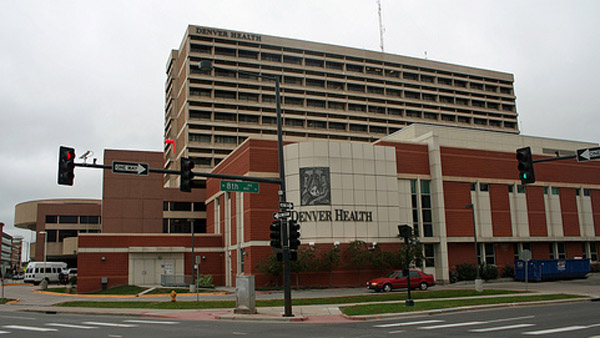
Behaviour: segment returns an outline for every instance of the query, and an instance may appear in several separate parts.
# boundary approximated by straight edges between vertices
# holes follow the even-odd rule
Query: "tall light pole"
[[[46,280],[46,270],[47,252],[47,232],[45,231],[41,231],[37,233],[40,235],[44,235],[44,270],[42,283],[43,282]]]
[[[473,203],[465,205],[466,210],[467,209],[471,209],[472,213],[473,222],[474,236],[475,258],[476,258],[476,270],[477,274],[476,278],[475,285],[477,291],[482,291],[482,283],[480,273],[480,262],[478,253],[479,251],[478,243],[477,238],[477,230],[475,212],[474,204],[471,204]]]
[[[276,107],[277,137],[278,158],[279,170],[279,182],[280,188],[278,192],[280,199],[280,211],[282,211],[281,205],[287,203],[286,194],[285,175],[283,151],[282,120],[280,92],[280,81],[279,76],[264,75],[259,73],[249,72],[233,69],[214,67],[211,61],[204,60],[199,63],[200,70],[205,71],[210,71],[214,68],[249,75],[256,76],[265,79],[273,80],[275,83]],[[281,219],[281,228],[283,243],[282,247],[284,287],[284,317],[292,317],[291,290],[291,278],[290,280],[291,271],[290,267],[288,225],[287,218]]]

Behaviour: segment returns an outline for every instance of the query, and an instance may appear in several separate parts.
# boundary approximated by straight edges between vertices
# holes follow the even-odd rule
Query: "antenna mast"
[[[385,31],[385,29],[383,25],[382,15],[381,0],[377,0],[378,10],[379,23],[380,43],[380,48],[383,53],[384,51],[384,46],[383,35]]]

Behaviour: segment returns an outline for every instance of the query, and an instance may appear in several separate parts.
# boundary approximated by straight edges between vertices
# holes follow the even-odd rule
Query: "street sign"
[[[596,160],[600,159],[600,147],[593,147],[595,148],[591,148],[579,149],[577,151],[577,160],[578,162],[582,162],[592,160]]]
[[[276,219],[288,218],[291,217],[291,212],[287,211],[283,212],[277,212],[273,214],[273,218]]]
[[[126,174],[143,175],[147,176],[149,173],[149,165],[146,163],[124,162],[120,161],[113,161],[112,166],[112,172],[115,173]]]
[[[292,202],[279,202],[279,207],[282,209],[293,209],[294,206]]]
[[[229,181],[220,181],[220,190],[223,191],[239,192],[254,193],[259,193],[259,183],[255,182],[251,182]]]

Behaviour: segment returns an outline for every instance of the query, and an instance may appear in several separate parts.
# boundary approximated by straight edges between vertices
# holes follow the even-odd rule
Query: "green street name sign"
[[[251,182],[229,181],[225,181],[221,180],[220,183],[220,190],[223,191],[241,192],[252,193],[259,193],[259,183],[255,182]]]

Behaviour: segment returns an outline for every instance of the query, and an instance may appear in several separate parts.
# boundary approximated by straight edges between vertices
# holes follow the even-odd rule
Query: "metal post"
[[[191,261],[192,259],[192,280],[196,294],[196,298],[198,302],[199,300],[197,278],[196,279],[198,268],[197,270],[195,258],[194,239],[195,235],[194,228],[194,220],[192,219],[188,219],[190,223],[191,228],[192,240],[192,245],[191,250],[192,256]]]
[[[283,141],[283,137],[282,126],[283,124],[281,112],[280,87],[280,81],[278,76],[275,76],[276,107],[277,123],[277,135],[278,157],[279,170],[280,188],[279,192],[280,198],[280,202],[285,203],[286,201],[286,195],[285,172],[284,164]],[[282,221],[283,252],[282,253],[283,257],[284,291],[284,317],[293,317],[292,310],[291,287],[291,273],[289,251],[289,244],[288,221],[285,217]],[[279,211],[283,211],[281,207]]]
[[[473,225],[474,231],[474,244],[475,250],[476,266],[476,270],[477,274],[475,282],[475,287],[476,291],[480,292],[483,291],[483,286],[481,278],[480,269],[479,248],[477,238],[477,234],[476,221],[474,204],[469,204],[464,207],[472,210]]]
[[[406,257],[407,277],[407,286],[408,290],[407,299],[405,302],[405,306],[414,306],[414,302],[411,297],[410,273],[410,257],[409,242],[409,238],[408,236],[404,238],[405,242],[406,252]]]

